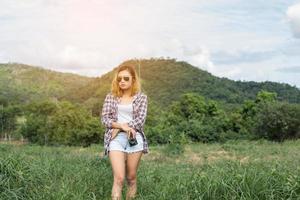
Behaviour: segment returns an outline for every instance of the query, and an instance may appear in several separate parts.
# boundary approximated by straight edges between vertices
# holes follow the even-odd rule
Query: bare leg
[[[122,189],[125,177],[125,158],[126,154],[125,153],[121,151],[116,151],[113,150],[109,151],[109,156],[112,167],[114,179],[113,187],[112,188],[112,192],[111,197],[112,195],[112,200],[121,200],[122,198]]]
[[[138,152],[133,153],[129,153],[127,154],[126,171],[126,177],[128,186],[126,196],[126,200],[132,199],[132,198],[136,197],[137,187],[137,171],[140,161],[142,154],[142,152],[140,151]]]

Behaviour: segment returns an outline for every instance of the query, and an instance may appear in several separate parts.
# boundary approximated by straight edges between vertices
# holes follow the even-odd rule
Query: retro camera
[[[130,133],[128,141],[130,146],[134,146],[138,144],[137,139],[136,141],[136,137],[135,139],[130,131],[129,135]]]

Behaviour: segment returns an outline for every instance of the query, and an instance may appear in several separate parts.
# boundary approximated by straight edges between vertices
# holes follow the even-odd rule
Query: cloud
[[[209,49],[205,47],[202,47],[195,51],[186,55],[186,59],[193,65],[200,67],[202,69],[204,69],[214,74],[215,72],[216,74],[216,69],[210,57],[210,53]]]
[[[300,73],[300,66],[290,66],[292,67],[287,67],[277,68],[276,71],[284,73]]]
[[[300,3],[293,5],[288,8],[287,12],[287,16],[293,33],[294,37],[299,38],[300,38]]]
[[[272,50],[258,51],[254,51],[250,49],[237,49],[235,50],[217,51],[212,54],[212,59],[215,64],[230,64],[249,63],[253,63],[270,59],[274,56],[278,55],[278,52]]]
[[[290,39],[290,28],[283,19],[288,15],[289,23],[297,25],[298,15],[292,7],[287,11],[293,0],[282,1],[275,4],[270,1],[225,0],[192,0],[188,1],[176,0],[155,0],[151,1],[143,0],[104,0],[100,1],[68,0],[61,1],[57,0],[27,0],[26,2],[10,0],[2,0],[0,10],[0,61],[6,61],[17,62],[41,66],[59,71],[65,71],[77,73],[88,76],[98,76],[110,70],[125,60],[133,58],[168,57],[186,61],[217,76],[223,76],[236,79],[260,80],[265,79],[274,79],[272,71],[281,66],[292,66],[300,62],[299,53],[299,40],[295,38]],[[286,81],[294,80],[293,73],[286,73]]]
[[[5,57],[4,53],[0,51],[0,63],[4,63],[8,62],[5,58]]]

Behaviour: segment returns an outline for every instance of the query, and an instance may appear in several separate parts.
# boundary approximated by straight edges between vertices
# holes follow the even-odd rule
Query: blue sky
[[[257,0],[212,0],[208,1],[200,0],[167,0],[104,0],[100,1],[66,0],[31,0],[23,1],[1,0],[0,15],[0,63],[16,62],[40,66],[50,69],[63,72],[71,72],[83,75],[96,77],[106,73],[126,59],[134,58],[169,57],[186,61],[219,77],[226,77],[234,80],[257,81],[273,81],[287,83],[300,87],[300,0],[267,1]]]

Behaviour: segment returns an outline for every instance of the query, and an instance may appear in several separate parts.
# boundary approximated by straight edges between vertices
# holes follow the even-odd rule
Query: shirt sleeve
[[[112,121],[113,123],[112,114],[112,97],[109,93],[108,95],[106,95],[103,105],[101,116],[101,123],[107,128],[112,128]]]
[[[141,98],[141,99],[138,104],[137,113],[138,111],[137,117],[129,122],[128,121],[128,126],[135,129],[136,130],[141,130],[143,128],[146,118],[147,115],[148,99],[146,95],[142,95]]]

